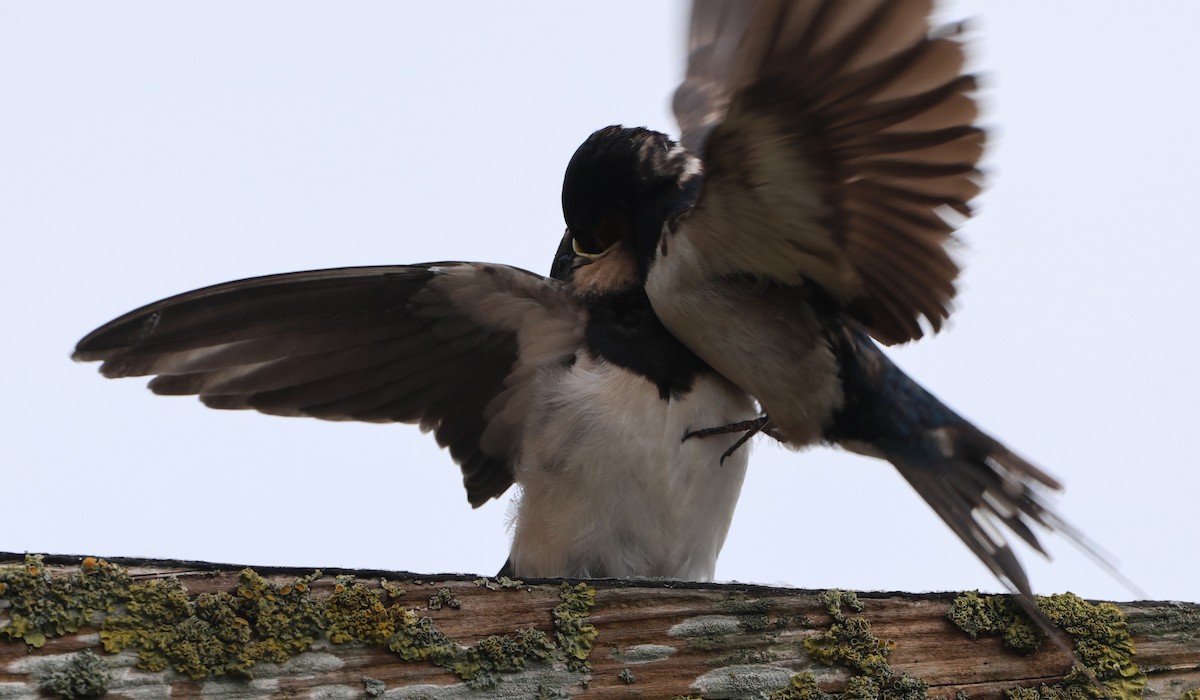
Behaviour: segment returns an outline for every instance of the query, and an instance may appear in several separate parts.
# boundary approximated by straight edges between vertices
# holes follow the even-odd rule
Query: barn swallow
[[[319,270],[231,282],[171,297],[119,317],[80,340],[74,359],[101,362],[105,377],[156,376],[148,385],[156,394],[197,395],[209,407],[338,420],[409,422],[431,432],[461,467],[469,501],[476,506],[520,485],[508,573],[523,576],[712,578],[746,470],[745,438],[760,430],[793,448],[825,443],[889,460],[1005,586],[1028,597],[1031,588],[1003,528],[1041,551],[1035,527],[1076,536],[1044,499],[1059,483],[953,412],[894,365],[877,345],[913,341],[948,318],[958,268],[945,248],[980,188],[978,164],[984,141],[958,30],[930,30],[931,0],[879,0],[874,2],[698,0],[693,4],[687,73],[673,100],[681,139],[642,128],[606,127],[588,138],[569,161],[561,194],[566,226],[548,278],[504,265],[463,262]]]
[[[1045,555],[1035,530],[1057,531],[1094,554],[1080,534],[1054,512],[1045,496],[1062,485],[948,408],[891,362],[876,343],[900,344],[939,330],[949,314],[959,268],[946,250],[954,229],[971,214],[970,202],[979,191],[985,132],[976,125],[975,78],[964,73],[962,27],[930,29],[931,0],[881,0],[877,2],[697,0],[693,5],[687,75],[673,97],[680,142],[650,130],[610,127],[596,132],[581,146],[568,169],[564,194],[567,222],[581,250],[590,255],[633,255],[653,310],[668,331],[716,371],[753,396],[765,413],[758,420],[699,431],[688,438],[762,429],[794,449],[825,443],[889,461],[977,556],[1036,618],[1030,583],[1006,536],[1006,530]]]
[[[318,270],[241,280],[181,294],[135,310],[99,328],[78,343],[75,360],[100,361],[106,377],[158,375],[148,385],[158,395],[197,395],[208,407],[337,420],[418,423],[460,464],[469,502],[476,507],[520,484],[510,556],[500,573],[525,577],[648,577],[711,580],[746,472],[745,450],[720,464],[735,437],[685,441],[684,436],[704,427],[743,422],[758,415],[754,401],[671,336],[655,316],[630,257],[582,253],[568,233],[556,253],[551,279],[504,265],[463,262]]]

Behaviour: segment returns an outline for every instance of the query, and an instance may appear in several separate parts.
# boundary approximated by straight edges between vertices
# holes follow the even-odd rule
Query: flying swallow
[[[523,576],[641,576],[711,579],[746,470],[745,438],[760,430],[794,448],[825,443],[889,460],[1001,582],[1028,597],[1031,585],[1006,539],[1005,528],[1040,551],[1037,527],[1077,537],[1044,500],[1059,483],[953,412],[896,367],[876,345],[912,341],[948,318],[958,268],[945,248],[980,189],[978,163],[984,143],[958,29],[930,30],[931,0],[876,0],[872,2],[697,0],[693,7],[686,78],[674,95],[680,140],[642,128],[607,127],[591,135],[569,160],[562,202],[567,225],[548,278],[504,265],[457,262],[308,271],[226,283],[158,301],[106,324],[79,341],[74,359],[101,362],[105,377],[153,376],[154,393],[196,395],[209,407],[338,420],[409,422],[431,432],[462,468],[468,499],[475,506],[520,485],[508,572]]]

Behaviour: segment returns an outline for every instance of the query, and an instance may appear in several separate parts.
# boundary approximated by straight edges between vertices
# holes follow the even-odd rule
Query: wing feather
[[[420,423],[462,467],[469,500],[475,506],[504,492],[511,483],[531,381],[546,363],[565,363],[581,345],[581,310],[559,282],[510,267],[469,263],[442,263],[425,265],[348,268],[277,275],[233,282],[178,295],[126,314],[85,337],[76,347],[75,360],[102,361],[101,372],[107,377],[154,376],[148,386],[159,395],[196,395],[209,407],[224,409],[253,409],[267,414],[341,420]]]
[[[815,281],[884,343],[916,339],[924,333],[921,318],[935,331],[949,314],[958,268],[945,249],[958,219],[970,215],[970,202],[978,193],[984,132],[976,127],[975,78],[963,74],[965,55],[956,29],[931,33],[928,20],[932,0],[840,0],[735,2],[697,1],[693,17],[688,73],[676,94],[675,106],[685,146],[703,158],[705,180],[698,203],[677,229],[702,256],[693,266],[709,276],[747,274],[791,285]]]

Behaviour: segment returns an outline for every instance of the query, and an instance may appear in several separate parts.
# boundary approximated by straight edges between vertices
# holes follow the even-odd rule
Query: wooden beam
[[[1037,641],[1004,598],[957,594],[849,593],[744,585],[620,580],[515,582],[458,575],[427,575],[395,572],[258,568],[191,562],[0,554],[0,697],[92,697],[331,698],[581,697],[586,698],[822,698],[824,693],[903,700],[930,697],[1025,700],[1040,697],[1075,697],[1087,680],[1076,672],[1072,691],[1070,656],[1048,641],[1032,651],[1009,648]],[[1042,601],[1050,616],[1075,634],[1064,636],[1115,697],[1200,698],[1200,605],[1152,601],[1094,605],[1065,594]]]

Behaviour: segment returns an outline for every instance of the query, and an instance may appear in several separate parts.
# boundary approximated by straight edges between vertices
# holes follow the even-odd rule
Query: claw
[[[744,433],[721,455],[720,463],[723,467],[724,461],[735,452],[750,439],[766,429],[768,435],[772,435],[772,431],[768,427],[770,420],[769,416],[764,415],[755,419],[738,422],[718,427],[701,429],[685,433],[683,441],[695,437],[701,438],[738,432]]]
[[[725,460],[750,439],[764,429],[769,421],[769,417],[764,415],[759,419],[753,422],[756,423],[734,442],[722,455],[719,462],[722,467]]]
[[[714,435],[720,435],[753,430],[756,433],[761,430],[770,419],[765,415],[754,419],[734,423],[718,427],[701,429],[693,431],[688,431],[683,437],[683,441],[692,438],[702,438]]]

